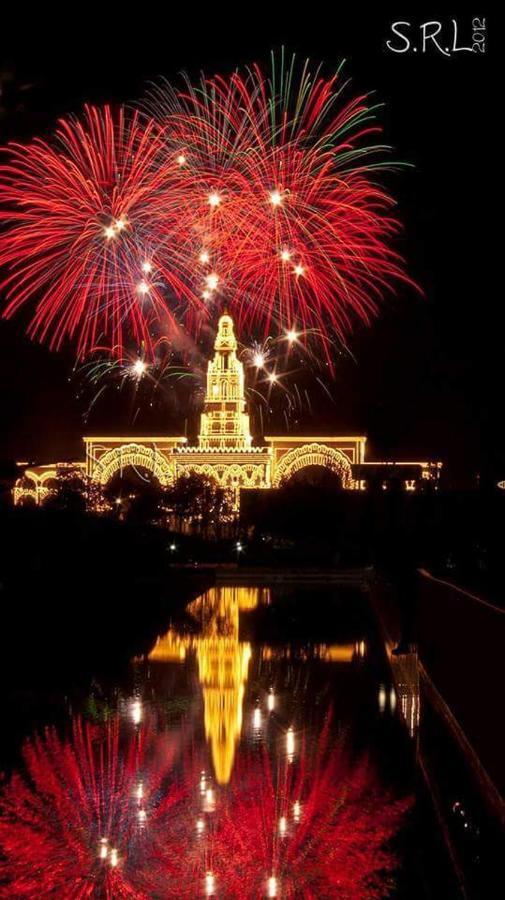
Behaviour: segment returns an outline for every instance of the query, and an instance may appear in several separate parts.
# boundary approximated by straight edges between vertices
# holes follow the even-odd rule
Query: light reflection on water
[[[373,747],[357,750],[353,745],[353,714],[344,708],[355,690],[371,698],[370,708],[377,712],[377,685],[363,677],[369,648],[363,632],[344,642],[264,643],[241,640],[241,617],[273,602],[269,589],[225,586],[211,589],[187,607],[194,629],[169,628],[156,642],[147,658],[134,662],[137,681],[134,695],[120,695],[118,705],[95,723],[74,716],[70,732],[62,736],[53,729],[27,743],[23,757],[28,778],[16,775],[4,791],[0,836],[6,858],[2,875],[12,883],[12,896],[98,896],[147,898],[216,896],[225,897],[379,897],[388,895],[397,859],[390,845],[410,804],[386,783],[373,758]],[[385,706],[394,711],[390,693],[383,686]],[[346,685],[349,693],[339,711],[339,694]],[[182,684],[186,702],[175,703]]]

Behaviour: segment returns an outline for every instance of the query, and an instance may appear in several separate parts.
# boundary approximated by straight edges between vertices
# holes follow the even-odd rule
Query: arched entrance
[[[161,485],[167,485],[172,483],[174,479],[174,466],[154,447],[150,447],[132,442],[128,444],[113,448],[107,451],[95,461],[92,478],[105,486],[114,475],[129,467],[140,471],[149,470]]]
[[[338,475],[343,488],[350,488],[352,484],[352,469],[348,458],[341,451],[320,443],[309,443],[294,448],[282,456],[275,470],[273,480],[273,486],[278,487],[302,469],[306,467],[323,467]]]

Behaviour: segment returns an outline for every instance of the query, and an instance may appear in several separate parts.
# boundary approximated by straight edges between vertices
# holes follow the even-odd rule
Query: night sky
[[[387,105],[382,117],[386,141],[395,147],[394,157],[416,165],[387,179],[398,201],[405,232],[398,246],[408,259],[409,271],[426,292],[424,300],[409,292],[390,300],[374,328],[356,334],[350,341],[351,356],[339,358],[331,389],[333,403],[307,380],[313,409],[297,427],[301,433],[357,431],[369,434],[370,454],[378,458],[437,458],[446,461],[453,485],[473,484],[479,472],[494,479],[505,476],[504,452],[495,443],[498,417],[502,412],[499,296],[503,289],[490,283],[490,247],[498,156],[498,139],[492,139],[489,61],[492,53],[492,21],[488,25],[488,55],[461,53],[445,58],[436,52],[396,55],[385,49],[392,21],[405,18],[417,24],[433,17],[449,24],[451,16],[438,8],[414,14],[410,2],[370,15],[364,6],[348,13],[341,5],[285,6],[276,16],[273,4],[226,7],[215,3],[208,9],[183,4],[181,14],[160,16],[157,5],[115,6],[106,14],[89,4],[67,8],[67,21],[59,16],[4,18],[0,26],[0,143],[47,132],[59,115],[80,110],[84,102],[132,101],[142,96],[147,82],[163,75],[172,80],[182,68],[196,76],[201,68],[211,75],[256,60],[268,63],[269,50],[281,47],[326,63],[328,72],[344,58],[355,91],[372,91]],[[113,396],[83,423],[86,402],[76,397],[76,384],[70,381],[72,352],[56,354],[27,341],[19,319],[0,323],[0,373],[2,388],[3,458],[37,459],[42,462],[81,456],[81,434],[106,430],[113,435],[131,427],[132,404],[125,396]],[[154,434],[180,430],[188,413],[181,404],[175,410],[168,401],[143,410],[134,427]],[[471,13],[456,13],[463,39],[470,26]],[[281,416],[276,427],[285,429]]]

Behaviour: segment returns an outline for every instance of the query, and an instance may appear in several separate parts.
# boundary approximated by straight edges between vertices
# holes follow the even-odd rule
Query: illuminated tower
[[[237,345],[232,318],[225,313],[219,319],[217,335],[214,346],[214,358],[208,363],[206,393],[200,428],[199,445],[200,450],[222,450],[245,451],[250,448],[252,440],[244,394],[244,365],[236,358]]]

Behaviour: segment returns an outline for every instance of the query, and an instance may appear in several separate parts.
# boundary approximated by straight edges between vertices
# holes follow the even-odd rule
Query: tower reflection
[[[159,639],[149,655],[150,661],[183,662],[189,650],[196,654],[199,681],[203,690],[205,735],[210,745],[216,781],[220,784],[228,783],[232,771],[236,747],[242,728],[244,691],[251,657],[251,644],[239,640],[239,621],[241,612],[255,609],[259,604],[271,601],[269,588],[241,587],[213,587],[188,606],[188,611],[201,624],[201,633],[197,636],[181,636],[171,629]]]
[[[259,605],[271,603],[270,588],[246,586],[221,586],[211,588],[188,606],[187,610],[200,626],[201,630],[198,635],[181,634],[171,627],[157,642],[148,657],[151,662],[184,663],[191,653],[196,657],[199,682],[203,691],[205,736],[210,746],[216,782],[227,785],[231,777],[237,744],[241,734],[243,718],[243,703],[252,652],[251,643],[241,641],[239,635],[240,613],[256,609]],[[262,646],[259,652],[262,662],[314,660],[329,663],[349,663],[363,659],[367,648],[364,641],[345,644],[318,644]]]

